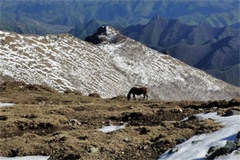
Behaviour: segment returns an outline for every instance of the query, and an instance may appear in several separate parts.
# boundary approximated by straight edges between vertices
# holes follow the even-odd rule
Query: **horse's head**
[[[127,96],[128,102],[130,100],[131,96],[131,92],[129,92]]]

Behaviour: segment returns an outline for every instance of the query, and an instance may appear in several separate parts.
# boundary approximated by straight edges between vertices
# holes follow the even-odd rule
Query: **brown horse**
[[[146,87],[136,88],[138,87],[134,87],[130,89],[130,92],[129,90],[127,97],[129,101],[131,97],[131,94],[133,94],[133,98],[136,99],[135,95],[139,95],[143,94],[144,97],[142,98],[145,99],[145,96],[148,100],[148,91]]]

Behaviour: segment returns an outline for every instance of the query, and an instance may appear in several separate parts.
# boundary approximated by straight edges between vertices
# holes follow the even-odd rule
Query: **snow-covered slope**
[[[78,39],[68,34],[40,36],[34,35],[21,35],[14,33],[0,31],[0,77],[6,76],[33,84],[41,84],[50,86],[60,91],[68,89],[77,90],[84,94],[87,94],[95,92],[100,94],[103,98],[109,98],[120,95],[126,95],[129,89],[134,86],[145,86],[149,88],[149,98],[153,99],[172,100],[200,100],[223,99],[231,99],[239,96],[239,88],[230,85],[222,81],[216,79],[169,56],[164,55],[120,34],[111,27],[107,27],[107,31],[99,38],[107,40],[97,45],[92,44]]]

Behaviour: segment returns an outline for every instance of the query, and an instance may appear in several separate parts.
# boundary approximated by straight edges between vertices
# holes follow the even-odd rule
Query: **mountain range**
[[[226,83],[213,77],[198,69],[191,67],[180,61],[168,55],[161,54],[157,51],[147,47],[140,43],[123,35],[112,27],[106,26],[101,26],[93,37],[97,37],[102,41],[98,44],[93,44],[90,42],[83,41],[69,34],[49,35],[45,36],[31,35],[22,35],[10,32],[0,32],[0,38],[1,42],[0,51],[0,77],[3,79],[10,78],[19,81],[23,81],[29,84],[39,84],[51,87],[59,91],[63,91],[70,90],[80,92],[86,95],[92,93],[97,93],[104,98],[110,98],[121,95],[125,96],[131,87],[136,86],[145,86],[149,88],[149,99],[174,100],[195,100],[230,99],[239,97],[239,88]]]
[[[113,26],[118,29],[123,29],[131,25],[144,24],[148,23],[151,18],[157,15],[167,18],[174,19],[178,19],[183,23],[193,25],[205,24],[214,27],[220,27],[229,26],[239,28],[239,2],[235,0],[199,1],[179,1],[172,0],[168,1],[163,0],[155,1],[113,1],[109,0],[101,1],[85,1],[71,0],[73,1],[65,0],[60,1],[38,0],[34,1],[24,0],[18,1],[20,0],[1,0],[0,25],[0,30],[14,31],[19,33],[38,34],[44,35],[46,34],[63,33],[77,27],[81,34],[81,40],[91,33],[85,33],[86,27],[92,20],[99,25],[91,30],[93,33],[100,25],[107,24]]]
[[[123,34],[140,42],[152,48],[170,55],[190,65],[205,71],[215,77],[223,80],[237,86],[240,86],[240,80],[239,76],[240,72],[239,50],[240,42],[239,43],[240,35],[239,36],[240,30],[229,27],[216,28],[205,25],[189,25],[181,23],[179,20],[173,19],[168,19],[156,16],[145,25],[133,25],[123,30]]]

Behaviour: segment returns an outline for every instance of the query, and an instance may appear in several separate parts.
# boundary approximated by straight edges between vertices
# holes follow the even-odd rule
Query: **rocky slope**
[[[185,141],[194,135],[199,135],[205,133],[210,133],[218,130],[223,127],[221,124],[217,123],[211,118],[205,119],[195,115],[199,113],[217,112],[221,115],[225,115],[229,111],[239,112],[239,100],[203,102],[184,101],[174,102],[154,100],[144,101],[127,101],[125,97],[117,97],[113,99],[104,99],[87,96],[83,96],[76,92],[72,92],[60,93],[43,86],[25,84],[25,83],[8,80],[4,82],[0,81],[0,156],[9,157],[32,155],[41,155],[50,156],[50,160],[75,159],[84,159],[88,160],[103,159],[109,160],[116,159],[123,159],[127,160],[138,159],[140,160],[151,159],[155,160],[167,150]],[[103,133],[100,129],[104,126],[110,127],[113,126],[125,126],[113,132]],[[11,102],[16,105],[6,107],[2,107],[2,102]],[[193,140],[192,147],[196,146]],[[210,141],[208,138],[203,141]],[[185,117],[186,120],[182,121]]]
[[[107,26],[99,29],[100,31],[97,36],[102,42],[96,45],[82,41],[68,34],[40,36],[34,35],[23,35],[0,31],[0,38],[1,42],[0,51],[0,76],[3,78],[9,77],[32,84],[40,84],[52,87],[60,91],[69,90],[76,90],[84,94],[97,93],[106,98],[122,95],[126,95],[129,89],[134,86],[145,86],[149,88],[149,96],[151,99],[174,100],[199,100],[222,99],[231,99],[235,97],[239,97],[239,88],[232,86],[209,75],[197,69],[191,67],[167,55],[162,54],[122,35],[112,28]]]

